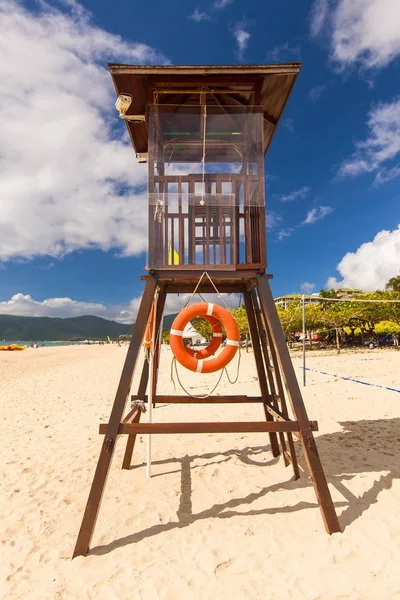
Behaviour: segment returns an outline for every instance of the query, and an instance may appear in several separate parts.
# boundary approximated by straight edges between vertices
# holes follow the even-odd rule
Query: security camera
[[[116,103],[115,104],[115,108],[117,109],[121,116],[125,115],[131,104],[133,99],[131,95],[127,94],[120,94],[117,99]]]

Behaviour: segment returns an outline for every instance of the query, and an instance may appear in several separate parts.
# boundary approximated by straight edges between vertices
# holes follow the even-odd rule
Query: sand
[[[3,599],[82,599],[234,599],[277,598],[314,600],[400,598],[400,393],[366,386],[332,376],[308,371],[304,397],[310,418],[319,420],[317,442],[344,533],[327,536],[298,442],[296,444],[303,477],[294,482],[290,467],[285,469],[282,459],[273,459],[266,434],[245,434],[153,436],[153,478],[146,481],[144,439],[138,440],[131,470],[121,471],[125,437],[118,442],[89,556],[70,561],[101,444],[97,423],[107,421],[127,348],[115,346],[42,348],[0,355],[0,394],[2,425],[1,531],[0,582]],[[337,355],[310,354],[307,361],[310,368],[400,389],[400,351],[375,351]],[[156,421],[263,419],[261,406],[160,406],[153,412]],[[239,382],[232,386],[223,378],[218,393],[259,393],[252,353],[243,353]],[[179,370],[192,393],[210,387],[218,376],[195,375]],[[174,393],[170,372],[171,353],[163,347],[160,393]],[[301,381],[300,357],[294,359],[297,375]]]

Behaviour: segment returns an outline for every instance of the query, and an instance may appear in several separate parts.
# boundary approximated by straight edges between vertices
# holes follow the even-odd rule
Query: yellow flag
[[[176,251],[172,246],[170,242],[169,244],[168,255],[168,265],[179,265],[179,255]]]

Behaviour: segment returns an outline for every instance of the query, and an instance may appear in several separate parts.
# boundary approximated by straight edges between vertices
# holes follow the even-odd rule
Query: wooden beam
[[[250,396],[242,395],[232,396],[228,395],[222,396],[210,396],[206,398],[194,398],[190,396],[164,395],[155,395],[155,402],[158,404],[214,404],[239,403],[259,403],[264,402],[260,396]],[[143,401],[148,403],[148,396],[144,396]],[[132,399],[139,399],[135,396],[132,396]]]
[[[165,423],[121,423],[118,430],[118,435],[125,434],[169,434],[173,433],[178,434],[215,433],[235,433],[258,432],[285,432],[289,431],[294,432],[299,431],[299,425],[297,421],[293,421],[283,422],[279,421],[245,422],[199,422]],[[105,434],[107,431],[107,424],[100,424],[99,429],[99,434]]]

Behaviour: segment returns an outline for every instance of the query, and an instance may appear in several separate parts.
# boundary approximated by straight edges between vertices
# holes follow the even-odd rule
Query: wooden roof
[[[210,100],[229,107],[233,104],[249,106],[255,105],[263,107],[264,117],[264,154],[267,151],[300,69],[301,62],[265,65],[199,66],[194,65],[186,66],[156,66],[108,64],[117,95],[127,93],[134,98],[126,115],[147,115],[147,105],[155,103],[183,104],[193,102],[196,97],[200,98],[198,91],[211,91],[207,95],[207,104]],[[135,123],[125,121],[136,153],[147,153],[148,137],[147,122]]]

